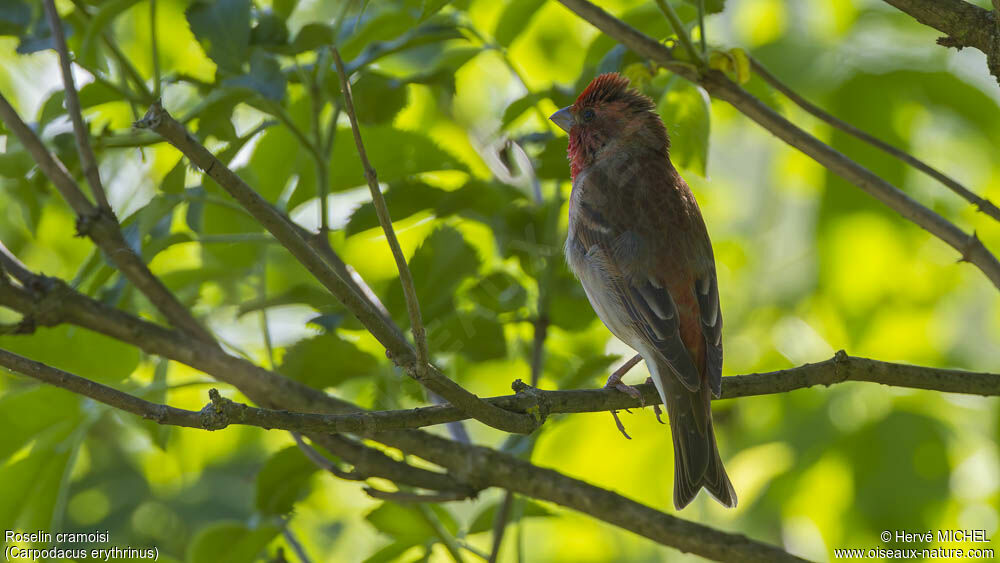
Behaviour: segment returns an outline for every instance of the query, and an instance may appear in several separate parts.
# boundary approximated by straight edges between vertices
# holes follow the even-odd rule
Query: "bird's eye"
[[[587,109],[583,110],[582,117],[584,121],[588,121],[592,120],[595,116],[595,113],[593,109]]]

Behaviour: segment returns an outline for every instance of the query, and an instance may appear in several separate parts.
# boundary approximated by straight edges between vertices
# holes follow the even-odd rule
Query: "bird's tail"
[[[710,408],[711,392],[706,383],[699,391],[691,392],[673,375],[668,367],[663,366],[654,377],[663,383],[657,386],[667,408],[673,440],[675,463],[674,504],[679,511],[694,499],[700,489],[704,487],[717,501],[727,507],[736,507],[737,496],[724,467],[716,443]]]

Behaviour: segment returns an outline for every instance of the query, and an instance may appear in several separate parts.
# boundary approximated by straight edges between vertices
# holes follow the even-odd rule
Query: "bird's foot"
[[[631,437],[627,433],[623,424],[620,419],[618,415],[618,410],[611,410],[610,412],[612,415],[618,429],[622,434],[625,438],[631,440]]]
[[[645,406],[643,398],[640,392],[635,387],[622,383],[622,377],[641,360],[641,356],[637,354],[629,360],[613,373],[609,377],[604,388],[612,388],[624,393],[638,400],[641,406]],[[632,439],[627,433],[618,415],[618,410],[610,410],[618,429],[626,439]],[[623,409],[630,413],[628,409]]]
[[[645,406],[641,392],[634,386],[628,385],[622,382],[622,378],[628,370],[638,363],[642,356],[636,355],[617,370],[610,375],[604,387],[605,389],[612,388],[624,393],[634,398],[639,401],[641,406]]]
[[[661,424],[666,424],[662,421],[661,416],[663,412],[659,404],[653,404],[652,407],[657,420]],[[645,383],[650,384],[654,384],[652,377],[648,377]]]

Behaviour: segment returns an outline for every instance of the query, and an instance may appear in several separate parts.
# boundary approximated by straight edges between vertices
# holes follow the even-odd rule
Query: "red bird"
[[[569,133],[569,157],[573,183],[569,206],[569,225],[565,251],[570,266],[580,280],[595,311],[612,333],[643,356],[668,413],[673,439],[675,463],[674,504],[678,510],[689,504],[703,486],[721,504],[734,508],[738,499],[719,456],[709,402],[721,393],[722,321],[713,252],[708,233],[693,193],[669,160],[669,137],[651,99],[629,87],[629,80],[613,72],[595,78],[571,106],[559,110],[549,118]],[[620,379],[611,378],[608,385],[620,386]]]

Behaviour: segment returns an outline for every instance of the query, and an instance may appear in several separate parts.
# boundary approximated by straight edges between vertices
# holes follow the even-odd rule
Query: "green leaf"
[[[451,193],[441,189],[419,182],[405,180],[399,183],[391,184],[383,194],[391,215],[394,221],[399,221],[409,217],[418,212],[434,207]],[[357,208],[352,214],[345,228],[345,233],[349,236],[370,229],[380,227],[373,203],[368,201]]]
[[[700,0],[704,2],[704,6],[705,14],[712,14],[721,13],[724,9],[726,0]],[[683,0],[687,3],[697,8],[699,0]]]
[[[409,261],[409,265],[425,322],[442,316],[454,310],[453,299],[455,291],[464,278],[476,275],[480,265],[480,259],[475,249],[465,240],[460,232],[448,226],[442,226],[433,231],[416,250]],[[387,309],[402,323],[408,326],[407,311],[400,282],[397,278],[390,286],[385,303]]]
[[[79,91],[79,101],[82,109],[87,109],[96,105],[121,100],[121,95],[116,91],[102,82],[94,81],[83,86]],[[38,128],[41,129],[55,118],[65,114],[65,93],[62,89],[51,94],[40,110]]]
[[[384,502],[366,516],[366,520],[378,530],[394,538],[399,543],[411,546],[437,540],[436,531],[416,507]],[[445,509],[438,505],[429,505],[438,517],[446,530],[453,535],[457,533],[458,527],[454,517]]]
[[[305,25],[298,31],[290,47],[290,54],[298,54],[307,51],[313,50],[319,47],[333,44],[334,40],[333,33],[333,29],[327,24],[313,22]]]
[[[377,367],[376,358],[358,348],[352,343],[344,340],[334,333],[328,333],[299,341],[289,348],[278,371],[284,375],[307,385],[317,388],[334,387],[351,378],[371,375]]]
[[[500,271],[487,275],[466,292],[467,296],[478,305],[495,313],[512,312],[524,306],[527,299],[527,293],[524,287],[511,275],[505,272]]]
[[[318,471],[318,467],[305,456],[297,446],[291,446],[272,455],[258,473],[256,489],[256,508],[266,515],[283,515],[292,512],[295,503],[306,494],[311,476]]]
[[[501,128],[505,129],[515,120],[525,112],[533,107],[540,100],[546,98],[546,93],[541,92],[530,93],[512,102],[504,111],[501,121]]]
[[[252,529],[239,522],[217,522],[204,527],[195,536],[188,548],[186,560],[190,563],[245,563],[256,561],[263,550],[282,530],[277,526],[265,525]]]
[[[132,373],[139,363],[139,353],[138,349],[106,336],[79,328],[65,325],[54,327],[37,327],[34,334],[27,336],[0,336],[0,347],[85,378],[105,383],[116,383],[122,381]]]
[[[166,175],[161,183],[161,192],[173,194],[179,194],[183,192],[185,187],[186,167],[183,157]]]
[[[285,97],[287,81],[281,70],[280,64],[275,56],[260,49],[255,49],[250,60],[250,70],[248,74],[229,78],[224,81],[225,85],[245,88],[255,92],[268,99],[279,102]]]
[[[422,12],[420,17],[420,21],[424,21],[432,16],[449,4],[451,0],[424,0]]]
[[[544,4],[546,0],[511,0],[506,6],[499,19],[493,34],[496,42],[505,47],[510,45],[518,35],[528,27],[533,16]]]
[[[377,125],[364,128],[363,136],[369,159],[375,169],[381,182],[390,182],[406,178],[421,172],[447,170],[467,170],[463,164],[422,133],[396,129],[387,125]],[[331,190],[338,191],[366,184],[350,128],[339,128],[331,161],[330,174]]]
[[[274,13],[268,12],[264,12],[259,15],[256,23],[251,30],[250,41],[250,45],[262,46],[268,48],[274,48],[283,46],[288,43],[289,33],[284,18]]]
[[[250,0],[217,0],[213,2],[198,0],[189,6],[185,12],[191,31],[202,46],[205,52],[221,69],[234,73],[240,73],[244,64],[247,60],[250,40]]]
[[[484,532],[492,530],[493,525],[499,505],[502,500],[489,505],[480,512],[475,518],[468,531],[468,534],[472,534]],[[517,499],[517,502],[523,503],[523,517],[547,517],[554,516],[554,513],[550,511],[543,506],[533,501],[522,499]]]
[[[77,56],[88,66],[92,67],[98,65],[98,58],[96,44],[101,35],[117,16],[136,4],[141,0],[109,0],[103,3],[90,20],[85,30]]]
[[[32,441],[43,439],[47,433],[61,425],[71,427],[77,424],[81,418],[80,407],[82,397],[59,388],[45,385],[39,385],[20,390],[7,390],[0,397],[0,425],[4,430],[0,435],[0,464],[24,445]],[[5,338],[3,348],[9,349]]]
[[[658,103],[658,110],[666,126],[671,139],[670,157],[674,164],[696,172],[706,178],[710,124],[710,100],[706,92],[699,86],[692,85],[686,81],[675,80]]]
[[[285,20],[288,19],[297,6],[299,0],[272,0],[272,9],[276,15]]]
[[[358,80],[352,87],[356,116],[361,123],[368,124],[376,124],[388,122],[407,104],[407,88],[404,82],[376,72],[363,72]]]
[[[427,336],[430,349],[443,354],[459,354],[475,362],[482,362],[506,357],[507,349],[503,327],[495,318],[491,318],[473,311],[460,311],[434,318],[427,323]]]

